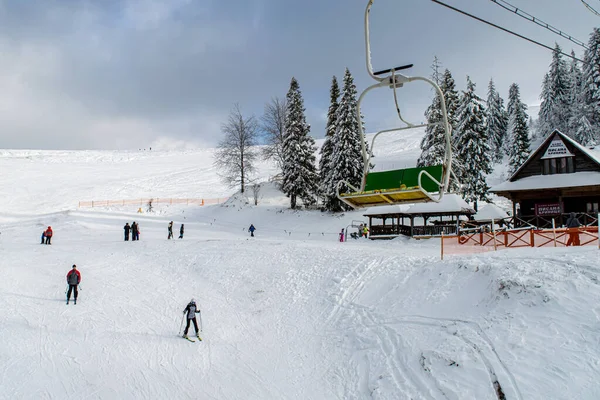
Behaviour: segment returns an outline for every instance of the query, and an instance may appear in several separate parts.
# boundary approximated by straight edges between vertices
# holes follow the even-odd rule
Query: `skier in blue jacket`
[[[187,335],[188,331],[190,327],[190,323],[193,322],[196,333],[196,337],[200,340],[202,340],[199,335],[199,331],[197,322],[195,314],[200,312],[196,304],[195,299],[192,298],[191,300],[183,311],[185,315],[187,312],[187,322],[186,327],[184,331],[183,338],[190,339]]]
[[[251,234],[251,237],[254,237],[254,232],[256,229],[253,224],[251,224],[248,230]]]

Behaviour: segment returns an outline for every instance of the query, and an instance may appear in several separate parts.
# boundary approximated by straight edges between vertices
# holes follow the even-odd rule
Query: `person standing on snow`
[[[180,231],[179,239],[182,239],[183,238],[184,230],[184,224],[181,224]]]
[[[254,232],[256,229],[253,224],[251,224],[248,230],[251,234],[251,237],[254,237]]]
[[[46,239],[45,233],[46,233],[45,229],[42,233],[41,238],[41,244],[44,244],[45,242],[45,237]]]
[[[45,232],[45,244],[50,245],[51,245],[51,239],[53,235],[53,232],[51,227],[49,225],[47,229]]]
[[[138,224],[134,221],[131,226],[131,229],[132,241],[139,240],[139,229]]]
[[[71,271],[67,275],[67,282],[69,286],[67,297],[67,304],[69,304],[70,297],[72,292],[74,292],[74,303],[75,305],[77,300],[78,294],[78,286],[81,280],[81,276],[79,272],[76,268],[76,265],[74,264]]]
[[[173,221],[171,221],[168,225],[168,238],[169,240],[173,238]]]
[[[344,229],[341,229],[341,232],[339,234],[339,240],[340,242],[344,242]]]
[[[127,222],[124,227],[124,241],[129,241],[129,236],[131,228],[131,227],[128,222]]]
[[[195,314],[200,312],[196,304],[195,299],[192,298],[191,300],[183,311],[183,315],[187,313],[187,322],[186,327],[184,331],[183,338],[190,339],[187,335],[188,331],[190,327],[190,323],[193,322],[196,334],[196,336],[200,341],[199,331],[197,322]]]
[[[567,230],[569,234],[569,238],[567,242],[566,241],[566,246],[574,245],[575,246],[580,246],[579,231],[578,229],[581,225],[574,212],[571,212],[569,217],[566,222]]]

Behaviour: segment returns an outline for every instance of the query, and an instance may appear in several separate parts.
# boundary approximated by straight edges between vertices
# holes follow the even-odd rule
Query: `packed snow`
[[[439,241],[401,238],[388,241],[353,240],[338,242],[340,229],[367,219],[358,211],[332,215],[315,210],[289,210],[288,201],[269,180],[277,171],[268,163],[259,164],[259,179],[262,183],[258,204],[221,184],[212,164],[212,149],[178,151],[0,151],[0,272],[0,399],[245,399],[600,399],[600,252],[596,247],[512,249],[484,254],[445,257],[441,262]],[[77,209],[79,200],[111,200],[156,197],[210,198],[231,196],[225,204],[201,207],[157,205],[153,212],[136,213],[138,206]],[[415,165],[422,129],[378,139],[377,162]],[[182,310],[193,296],[201,306],[202,340],[191,343],[181,338]],[[83,278],[77,305],[65,304],[66,273],[76,264]],[[123,224],[140,222],[140,242],[123,241]],[[55,230],[51,245],[40,245],[40,234],[49,225]],[[173,220],[175,240],[167,240],[167,224]],[[181,223],[185,224],[184,239],[177,239]],[[253,239],[247,231],[250,223],[257,228]]]

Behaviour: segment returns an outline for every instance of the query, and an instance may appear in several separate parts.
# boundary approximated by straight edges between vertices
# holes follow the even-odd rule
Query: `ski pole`
[[[185,314],[183,314],[181,322],[179,331],[178,335],[182,334],[181,333],[182,328],[185,316]]]

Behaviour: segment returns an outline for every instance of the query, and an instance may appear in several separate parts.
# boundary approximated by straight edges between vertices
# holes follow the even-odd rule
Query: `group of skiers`
[[[125,224],[124,229],[124,239],[125,241],[129,241],[130,231],[131,233],[132,242],[133,241],[139,240],[139,233],[140,235],[139,225],[134,221],[131,226],[127,223]]]
[[[168,238],[169,240],[173,238],[173,221],[170,221],[169,225],[168,223]],[[178,238],[181,239],[183,238],[184,230],[184,224],[181,224],[180,231],[179,229],[180,234]]]

